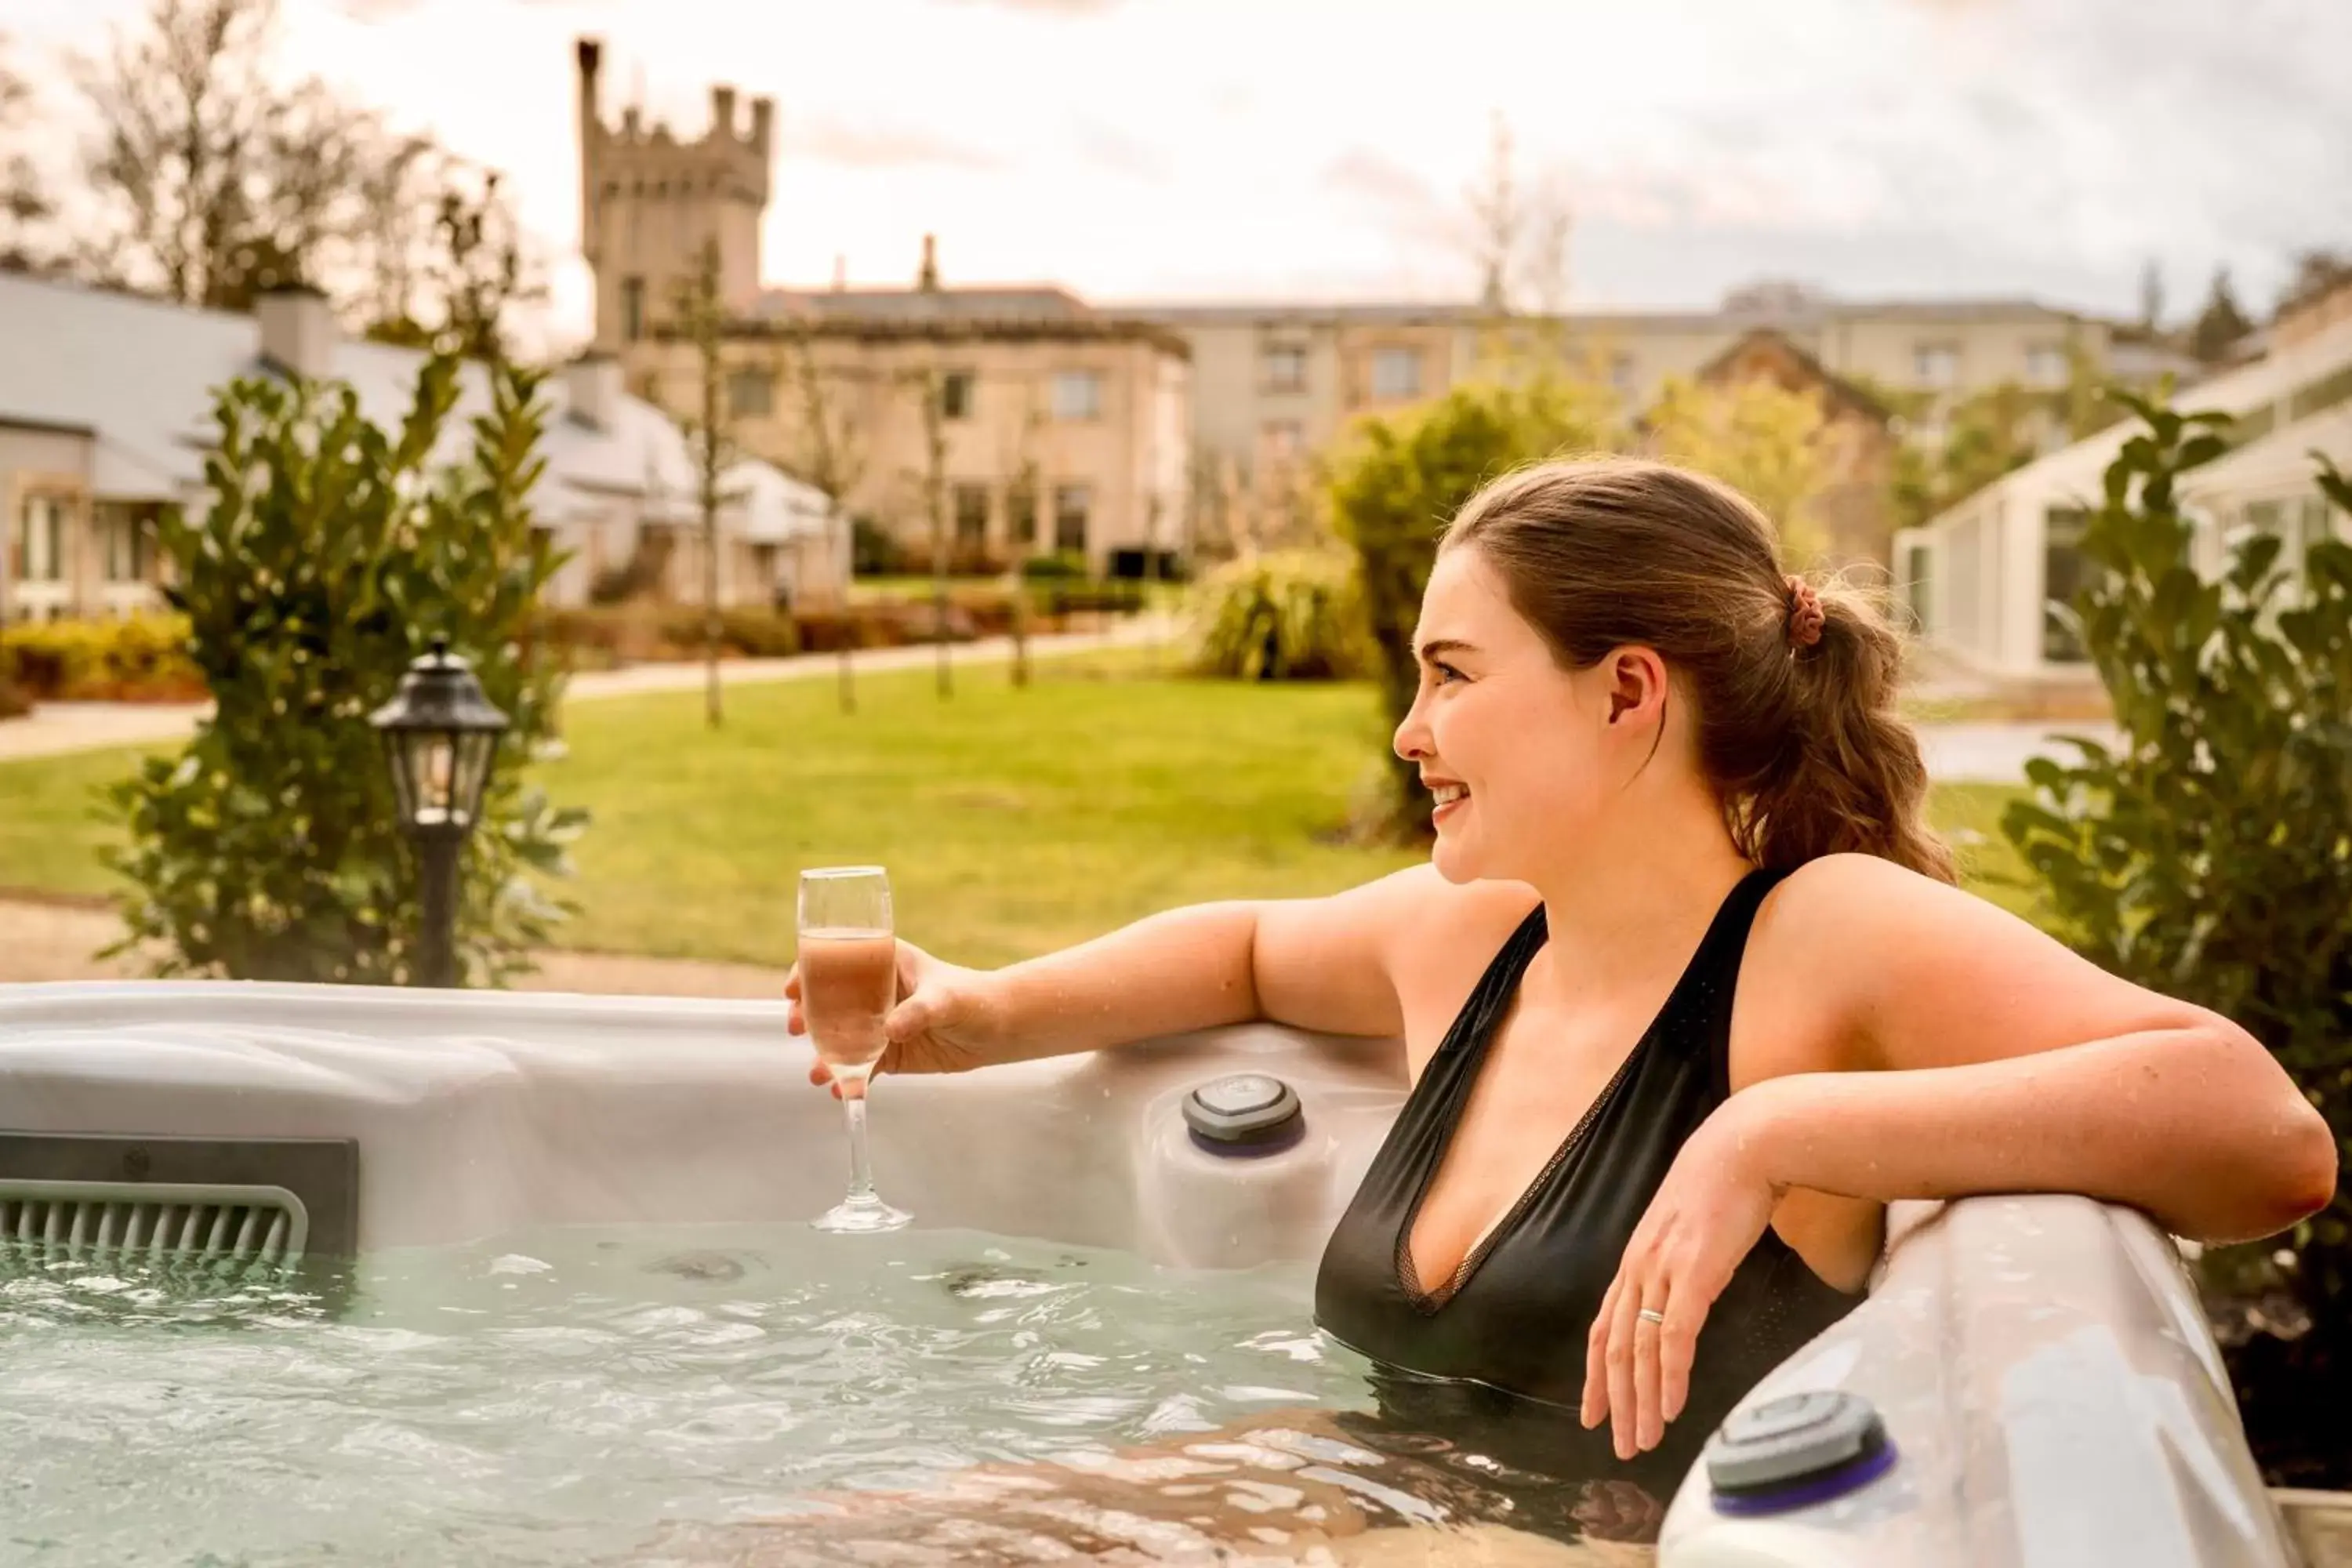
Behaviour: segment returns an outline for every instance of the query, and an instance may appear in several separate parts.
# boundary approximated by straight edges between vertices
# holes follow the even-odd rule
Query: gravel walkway
[[[111,910],[85,904],[0,900],[0,983],[140,978],[146,972],[134,957],[100,960],[94,954],[120,939],[123,930]],[[518,989],[574,993],[781,999],[784,971],[747,964],[551,951],[541,955],[540,972],[517,983]]]
[[[185,738],[210,710],[210,704],[55,703],[44,703],[26,718],[0,722],[0,762]],[[702,690],[706,670],[699,663],[658,663],[578,674],[568,683],[566,701],[654,693]],[[1171,637],[1173,620],[1158,616],[1135,618],[1102,633],[1072,633],[1031,638],[1031,657],[1045,659],[1116,647],[1145,647]],[[790,680],[834,678],[840,667],[837,654],[816,654],[778,658],[726,660],[721,665],[722,685],[729,688]],[[937,655],[932,646],[864,650],[856,656],[854,668],[860,676],[930,667]],[[950,647],[954,668],[1008,662],[1013,650],[1010,637],[992,637]]]

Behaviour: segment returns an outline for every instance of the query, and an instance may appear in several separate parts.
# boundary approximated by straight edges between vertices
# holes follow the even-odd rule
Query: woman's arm
[[[2336,1153],[2326,1125],[2291,1085],[2281,1094],[2275,1064],[2253,1038],[2221,1019],[2207,1017],[2015,1058],[1871,1073],[1811,1073],[1767,1080],[1747,1091],[1738,1125],[1746,1129],[1760,1174],[1778,1190],[1795,1187],[1879,1201],[2009,1192],[2071,1192],[2138,1207],[2174,1235],[2216,1243],[2252,1239],[2278,1232],[2326,1205],[2335,1193]]]
[[[1747,1082],[1686,1141],[1630,1242],[1588,1336],[1585,1424],[1611,1418],[1620,1456],[1654,1447],[1685,1404],[1697,1338],[1714,1301],[1792,1188],[1875,1201],[2020,1192],[2077,1192],[2139,1207],[2179,1235],[2229,1240],[2272,1234],[2329,1203],[2337,1182],[2336,1142],[2325,1121],[2259,1043],[2223,1019],[2113,977],[1994,906],[1877,859],[1839,855],[1805,866],[1772,895],[1752,941],[1741,984],[1759,983],[1744,1027],[1767,1037],[1732,1045]]]
[[[988,1060],[1025,1059],[1104,1047],[1149,1037],[1263,1019],[1320,1033],[1384,1037],[1403,1032],[1390,957],[1425,868],[1415,868],[1322,899],[1206,903],[1152,915],[1105,936],[984,974],[961,972],[987,1018]]]
[[[1794,1071],[1751,1085],[1727,1107],[1770,1184],[1882,1201],[1992,1192],[2074,1192],[2139,1207],[2177,1235],[2217,1242],[2268,1236],[2326,1205],[2337,1181],[2335,1141],[2324,1121],[2262,1045],[2225,1018],[2120,981],[1986,901],[1867,857],[1840,857],[1808,867],[1787,885],[1786,934],[1805,939],[1804,983],[1827,1023]]]

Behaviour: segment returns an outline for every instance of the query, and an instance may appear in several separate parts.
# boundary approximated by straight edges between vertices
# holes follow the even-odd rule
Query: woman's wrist
[[[1727,1119],[1726,1137],[1728,1154],[1747,1173],[1777,1193],[1808,1184],[1803,1176],[1805,1155],[1818,1124],[1821,1103],[1810,1080],[1814,1074],[1767,1079],[1735,1093],[1717,1112]]]

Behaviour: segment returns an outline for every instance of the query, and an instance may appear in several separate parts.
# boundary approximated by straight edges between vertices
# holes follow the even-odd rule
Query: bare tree
[[[2352,251],[2316,247],[2298,251],[2294,259],[2294,269],[2274,304],[2273,315],[2290,310],[2327,294],[2352,279]]]
[[[1567,308],[1570,284],[1570,254],[1573,227],[1573,214],[1566,175],[1555,169],[1538,176],[1523,205],[1519,250],[1515,261],[1517,282],[1526,301],[1542,317],[1555,317]]]
[[[837,515],[866,472],[866,456],[852,396],[843,395],[856,390],[818,364],[809,324],[798,318],[788,316],[782,320],[781,365],[799,407],[799,418],[792,425],[796,448],[783,465],[824,494]],[[855,712],[854,652],[845,628],[838,657],[838,692],[842,712]]]
[[[443,154],[429,163],[436,184],[400,192],[411,208],[430,215],[429,229],[421,245],[403,231],[412,220],[380,210],[372,226],[384,243],[371,249],[372,287],[366,292],[379,306],[396,305],[396,313],[378,316],[365,331],[375,341],[416,347],[445,347],[472,357],[499,362],[509,357],[506,319],[512,305],[544,299],[546,288],[495,171],[477,170]],[[427,326],[417,316],[420,310],[439,319],[438,327]],[[391,192],[371,191],[372,201]]]
[[[2146,332],[2153,334],[2161,329],[2165,305],[2165,286],[2163,270],[2158,259],[2150,258],[2144,261],[2138,283],[2139,305],[2138,325]]]
[[[443,178],[448,154],[429,136],[390,134],[379,142],[360,182],[358,198],[362,209],[365,242],[373,268],[360,302],[371,333],[383,341],[396,341],[402,323],[416,323],[427,253],[436,237],[435,189]]]
[[[46,262],[47,253],[38,236],[57,212],[40,172],[27,150],[34,135],[32,90],[28,80],[11,67],[6,57],[7,38],[0,34],[0,268],[37,268]]]
[[[116,32],[107,56],[77,60],[79,83],[98,117],[99,132],[83,157],[85,177],[104,213],[100,232],[80,240],[81,261],[100,275],[147,287],[189,303],[239,309],[272,283],[308,279],[331,264],[331,248],[352,241],[362,226],[363,171],[377,132],[373,117],[347,104],[315,78],[283,87],[274,72],[277,0],[153,0],[140,29]]]
[[[933,631],[936,652],[936,680],[938,695],[944,700],[952,693],[948,637],[948,575],[949,566],[944,377],[935,359],[908,377],[919,398],[924,441],[924,467],[919,478],[928,524],[931,558]]]
[[[1039,502],[1043,489],[1042,468],[1035,453],[1035,437],[1045,420],[1034,384],[1023,384],[1025,405],[1022,419],[1015,424],[1011,449],[1000,453],[1000,470],[1009,475],[1005,494],[1006,526],[1013,562],[1011,579],[1013,659],[1012,677],[1013,686],[1024,689],[1030,682],[1028,647],[1031,607],[1025,562],[1034,550]]]
[[[723,720],[719,665],[721,635],[719,521],[724,474],[737,458],[724,353],[726,314],[720,290],[719,250],[714,238],[704,243],[695,273],[678,284],[674,305],[677,331],[695,351],[699,396],[699,412],[685,422],[696,465],[702,559],[707,721],[710,728],[719,728]]]
[[[1550,365],[1563,352],[1561,314],[1568,303],[1573,210],[1565,171],[1540,167],[1531,181],[1521,178],[1510,124],[1499,112],[1494,118],[1487,166],[1465,191],[1467,249],[1481,279],[1480,307],[1486,318],[1485,352],[1510,363],[1523,363],[1531,355],[1540,364]]]
[[[1465,189],[1464,197],[1471,223],[1470,244],[1481,275],[1480,301],[1486,311],[1497,316],[1509,312],[1511,278],[1520,248],[1523,220],[1516,187],[1512,133],[1507,120],[1498,110],[1492,118],[1488,164],[1477,181]]]

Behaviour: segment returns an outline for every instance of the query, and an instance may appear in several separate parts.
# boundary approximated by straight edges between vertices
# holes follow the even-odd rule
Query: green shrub
[[[1084,580],[1091,574],[1083,552],[1072,551],[1058,551],[1031,556],[1023,561],[1020,570],[1023,576],[1032,582],[1057,580]]]
[[[25,623],[0,631],[0,653],[32,698],[47,700],[196,700],[205,696],[204,683],[188,650],[189,626],[184,616],[151,614],[121,618]]]
[[[755,658],[786,657],[801,651],[795,627],[791,616],[761,605],[722,606],[719,640],[723,657]],[[646,657],[697,660],[704,657],[705,613],[699,606],[669,606],[659,619],[658,635],[664,650]]]
[[[1359,584],[1384,709],[1391,728],[1410,710],[1420,677],[1411,641],[1440,532],[1460,507],[1487,481],[1524,465],[1562,454],[1607,447],[1622,441],[1612,405],[1597,390],[1538,375],[1519,384],[1471,384],[1456,387],[1441,400],[1391,418],[1364,420],[1327,472],[1325,498],[1336,527],[1359,557]],[[1414,766],[1390,755],[1384,829],[1426,832]]]
[[[859,514],[852,517],[852,574],[862,577],[897,575],[907,570],[907,553],[890,532],[869,516]]]
[[[128,880],[125,950],[150,941],[166,949],[159,973],[320,982],[401,983],[411,974],[418,910],[413,862],[401,836],[383,746],[366,720],[437,633],[472,660],[485,691],[513,721],[463,866],[458,939],[461,973],[494,984],[521,971],[561,914],[534,879],[562,873],[583,815],[553,809],[517,766],[548,733],[562,679],[553,661],[529,655],[539,594],[561,561],[534,537],[526,498],[542,468],[535,375],[494,368],[491,411],[473,422],[467,458],[443,468],[432,458],[457,395],[458,362],[440,356],[424,365],[405,422],[389,433],[365,420],[351,390],[257,378],[235,382],[216,395],[217,446],[206,462],[210,503],[199,521],[167,520],[159,536],[178,584],[167,595],[190,624],[189,648],[218,706],[181,755],[155,758],[110,795],[128,840],[110,861]]]
[[[2028,767],[2035,796],[2011,805],[2002,826],[2040,878],[2057,930],[2103,968],[2230,1016],[2271,1048],[2326,1117],[2352,1165],[2352,546],[2333,539],[2313,542],[2299,574],[2281,569],[2278,536],[2254,532],[2234,542],[2225,574],[2208,582],[2191,567],[2192,526],[2178,502],[2181,477],[2228,451],[2226,416],[2179,413],[2121,396],[2145,424],[2105,474],[2104,504],[2090,520],[2081,548],[2094,574],[2071,611],[2107,691],[2125,742],[2115,750],[2077,740],[2074,763],[2039,758]],[[2250,1335],[2224,1329],[2251,1436],[2275,1483],[2352,1485],[2341,1444],[2318,1430],[2352,1399],[2352,1201],[2340,1187],[2332,1206],[2298,1228],[2283,1252],[2274,1242],[2208,1254],[2208,1283],[2226,1298],[2285,1294],[2298,1308],[2264,1311]],[[2323,462],[2318,482],[2333,505],[2352,511],[2352,485]],[[2299,1319],[2312,1326],[2290,1344],[2262,1329]]]
[[[1215,678],[1249,680],[1352,679],[1364,673],[1371,663],[1351,559],[1332,551],[1293,551],[1240,559],[1216,569],[1191,592],[1193,649],[1189,663],[1194,673]]]

